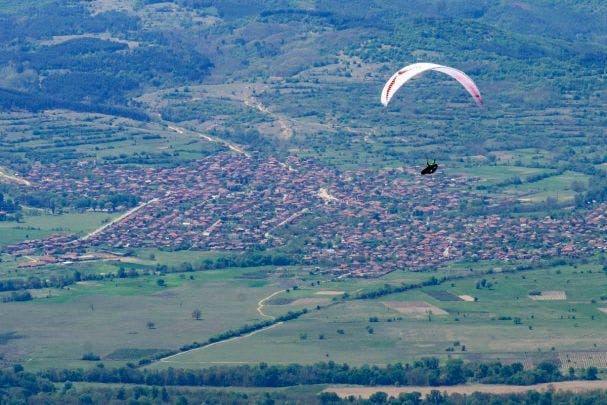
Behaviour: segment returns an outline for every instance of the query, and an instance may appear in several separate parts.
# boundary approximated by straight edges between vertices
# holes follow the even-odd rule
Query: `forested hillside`
[[[602,2],[519,2],[413,1],[404,6],[391,1],[247,1],[241,2],[185,1],[163,2],[142,0],[107,2],[3,2],[0,64],[3,107],[38,109],[53,107],[104,112],[144,119],[158,108],[164,118],[201,124],[224,114],[240,115],[226,99],[241,98],[248,86],[272,112],[283,113],[295,128],[295,143],[321,148],[332,141],[321,134],[327,131],[349,145],[367,130],[380,135],[395,133],[411,138],[430,135],[434,142],[461,143],[460,154],[466,154],[467,141],[489,151],[504,147],[538,147],[550,135],[555,121],[566,126],[558,132],[581,131],[586,125],[601,131],[606,118],[599,108],[605,92],[607,13]],[[377,103],[378,90],[392,70],[414,61],[430,61],[455,65],[477,79],[488,104],[485,112],[476,112],[456,85],[432,76],[399,97],[398,103],[386,112]],[[227,83],[241,84],[218,94],[223,108],[213,107],[214,112],[202,111],[198,104],[218,101],[209,94],[153,101],[141,96],[154,91],[189,86]],[[242,132],[242,126],[264,127],[234,119],[228,126],[228,131]],[[435,151],[443,160],[449,147]]]

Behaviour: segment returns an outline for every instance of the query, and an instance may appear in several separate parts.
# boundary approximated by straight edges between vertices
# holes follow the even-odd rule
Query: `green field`
[[[30,369],[43,369],[59,363],[68,367],[88,367],[95,363],[81,360],[82,355],[89,352],[96,354],[108,365],[121,365],[196,341],[202,342],[227,330],[269,319],[296,310],[307,308],[309,314],[262,331],[184,353],[154,364],[150,367],[198,367],[212,364],[269,363],[310,363],[329,360],[359,365],[410,362],[422,356],[459,357],[469,360],[521,361],[528,366],[547,358],[561,361],[561,366],[607,365],[606,314],[599,309],[607,307],[607,278],[599,265],[562,266],[512,273],[498,272],[510,266],[499,263],[458,263],[441,272],[394,272],[377,279],[334,278],[297,267],[268,267],[214,270],[80,282],[60,289],[31,290],[34,301],[0,304],[1,335],[9,336],[0,346],[0,353],[5,361],[21,361]],[[138,266],[144,270],[155,263],[177,265],[184,261],[196,262],[209,255],[191,252],[166,252],[147,250],[138,252],[142,264],[82,263],[71,266],[38,268],[33,274],[41,277],[78,271],[83,274],[115,273],[118,266]],[[445,275],[466,277],[434,286],[385,295],[375,299],[355,299],[358,295],[386,287],[418,282]],[[533,300],[528,293],[543,290],[547,294],[565,294],[564,300]],[[473,296],[477,301],[443,301],[461,295]],[[194,320],[191,314],[197,307],[202,313],[202,320]]]
[[[528,365],[545,358],[560,359],[563,367],[580,366],[583,361],[603,367],[607,356],[605,314],[598,309],[603,307],[601,299],[607,289],[607,278],[598,266],[588,265],[577,267],[562,267],[515,273],[492,274],[484,277],[491,287],[477,289],[475,285],[480,280],[480,276],[424,289],[389,295],[376,300],[358,300],[341,303],[311,313],[298,319],[246,338],[192,351],[155,365],[155,367],[197,367],[217,363],[255,363],[264,361],[271,363],[308,363],[330,360],[352,364],[409,362],[423,355],[444,358],[451,356],[474,360],[500,359],[504,361],[520,361]],[[423,301],[445,311],[445,315],[423,311],[417,314],[400,313],[386,306],[410,301]],[[435,290],[476,297],[476,302],[436,300],[426,293]],[[528,293],[533,290],[544,291],[564,291],[567,299],[539,301],[530,299]],[[569,363],[567,358],[581,357],[578,363]],[[370,322],[371,317],[377,317],[378,322]],[[309,296],[319,297],[309,290]],[[364,286],[366,281],[360,280],[359,285]]]
[[[26,215],[21,222],[8,221],[0,222],[0,247],[22,242],[24,240],[40,239],[53,234],[75,234],[84,236],[88,232],[100,227],[106,222],[118,215],[116,213],[98,212],[88,212],[84,213],[69,213],[58,215],[40,214],[42,215]]]
[[[196,341],[203,341],[225,330],[264,319],[256,310],[258,301],[279,288],[268,282],[240,277],[248,270],[227,270],[198,272],[102,281],[87,281],[58,290],[41,290],[41,296],[29,302],[5,303],[0,305],[0,334],[14,332],[18,337],[0,346],[0,352],[6,360],[22,361],[28,368],[46,368],[59,364],[63,367],[95,365],[80,360],[83,354],[91,352],[100,356],[105,363],[118,365],[133,362],[154,352],[150,349],[168,350]],[[197,308],[202,312],[202,320],[194,320],[190,314]],[[158,286],[157,281],[160,277],[165,280],[166,287]],[[145,350],[149,352],[132,354],[132,349]],[[147,322],[154,322],[154,329],[148,328]]]
[[[319,187],[353,190],[344,179],[359,176],[361,191],[386,168],[402,168],[402,176],[424,188],[427,177],[413,177],[428,159],[436,159],[441,169],[422,192],[421,204],[434,194],[432,181],[459,183],[444,219],[446,225],[480,222],[495,214],[515,233],[512,217],[575,218],[583,235],[586,213],[607,202],[605,116],[606,2],[569,0],[525,2],[414,1],[408,9],[396,1],[327,0],[219,1],[0,1],[0,169],[35,184],[4,175],[0,179],[0,196],[19,203],[0,216],[21,221],[0,221],[0,281],[7,291],[0,292],[0,367],[21,363],[28,369],[96,367],[98,360],[81,360],[89,352],[109,367],[133,363],[197,342],[306,308],[307,314],[253,333],[176,355],[148,367],[202,367],[215,364],[344,362],[352,365],[409,362],[427,356],[523,362],[527,367],[544,359],[558,360],[563,368],[596,366],[607,370],[607,280],[604,261],[507,273],[517,265],[534,266],[539,263],[453,262],[429,272],[394,271],[380,278],[356,279],[326,274],[327,266],[349,268],[358,258],[307,262],[308,246],[335,244],[316,227],[324,219],[308,216],[299,223],[270,230],[284,245],[252,244],[242,251],[166,251],[158,249],[120,249],[112,261],[62,263],[32,268],[18,267],[31,256],[12,256],[1,250],[10,245],[55,234],[83,236],[121,214],[117,212],[76,212],[84,207],[104,207],[118,188],[135,198],[131,206],[174,189],[166,184],[176,181],[179,192],[208,185],[160,169],[188,169],[209,157],[228,153],[231,143],[241,146],[259,167],[303,159],[302,166],[330,172],[333,184],[316,184],[316,172],[300,172],[309,191]],[[478,84],[486,104],[479,110],[458,83],[432,71],[408,83],[386,108],[379,103],[379,91],[395,69],[422,60],[443,63],[464,70]],[[222,256],[276,255],[299,265],[178,272],[185,261],[198,269]],[[248,193],[261,170],[248,177],[236,176],[215,191],[227,205],[218,216],[233,229],[240,226],[227,201]],[[397,221],[419,220],[420,226],[411,229],[430,241],[435,223],[420,210],[386,206],[380,183],[367,203],[398,212]],[[445,275],[467,277],[439,285],[362,300],[363,294]],[[169,228],[162,215],[183,214],[199,202],[193,197],[144,220]],[[243,225],[256,217],[282,215],[278,204],[248,213],[242,202]],[[61,285],[65,287],[29,289],[31,301],[5,302],[24,285]],[[299,182],[273,187],[267,195],[292,194],[298,197]],[[365,236],[365,248],[385,240],[391,227],[382,221],[377,238]],[[159,179],[144,186],[139,175],[124,175],[133,169],[148,169]],[[81,247],[81,254],[112,247],[101,245]],[[229,227],[220,246],[238,236]],[[597,231],[587,238],[603,241],[602,228],[589,228]],[[58,188],[44,183],[50,178],[66,181]],[[166,250],[187,248],[188,244],[172,245],[168,237]],[[105,188],[115,176],[121,187]],[[192,319],[193,310],[201,309],[201,320]]]

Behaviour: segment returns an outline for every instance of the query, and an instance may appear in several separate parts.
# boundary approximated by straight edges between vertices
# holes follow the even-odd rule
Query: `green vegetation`
[[[0,365],[15,367],[0,373],[0,402],[194,402],[339,402],[315,383],[453,384],[467,381],[523,383],[565,379],[570,367],[574,377],[593,379],[607,366],[605,257],[568,259],[581,239],[591,254],[602,249],[601,207],[607,200],[606,125],[607,6],[602,0],[521,2],[412,0],[405,3],[385,0],[249,1],[32,1],[0,0],[0,250]],[[460,254],[478,226],[499,215],[501,219],[477,237],[501,241],[504,252],[528,248],[527,259],[520,261],[477,260],[476,253],[422,273],[404,272],[402,263],[388,275],[372,279],[344,277],[355,265],[377,269],[400,254],[385,248],[393,239],[421,249],[443,222],[467,239],[435,250],[447,260]],[[168,242],[145,250],[122,240],[88,245],[52,244],[6,252],[9,245],[52,237],[76,241],[135,207],[146,207],[150,201],[161,201],[132,222],[148,224],[170,217],[175,223],[140,232],[139,237]],[[477,110],[459,85],[432,73],[410,83],[386,109],[378,101],[380,88],[393,71],[416,60],[443,63],[465,70],[479,85],[487,107]],[[365,222],[360,235],[345,227],[332,235],[323,217],[338,204],[314,212],[295,190],[313,199],[318,189],[333,186],[341,193],[371,194],[338,208],[351,214],[344,222]],[[293,390],[175,388],[208,372],[207,366],[219,364],[217,374],[242,373],[231,384],[258,386],[315,385]],[[287,168],[302,157],[319,177],[264,179],[263,165]],[[378,188],[401,181],[417,182],[420,201],[401,202]],[[434,392],[426,403],[484,403],[507,401],[502,397],[474,395],[464,400]],[[510,395],[509,402],[550,403],[574,401],[568,394]],[[411,175],[427,159],[436,159],[441,168],[427,187]],[[246,194],[274,198],[258,211],[248,211]],[[559,235],[553,219],[575,222],[573,235]],[[389,378],[394,369],[376,364],[410,363],[399,380]],[[280,198],[304,214],[290,224]],[[240,161],[216,160],[208,166],[199,163],[233,152],[246,156]],[[396,169],[366,189],[365,180],[387,168]],[[255,231],[255,240],[234,249],[229,243]],[[437,212],[422,210],[426,203],[448,212],[437,221]],[[437,183],[446,201],[445,207],[433,200]],[[392,231],[390,223],[409,226],[406,236]],[[318,260],[305,249],[317,242],[322,254]],[[172,367],[181,368],[179,384],[169,381]],[[537,219],[538,232],[525,232],[529,219]],[[216,226],[225,231],[224,240],[211,240]],[[422,403],[414,394],[393,402]],[[604,402],[604,392],[579,398]],[[180,235],[202,235],[196,246]],[[30,374],[58,365],[69,370]],[[355,217],[371,205],[382,211]],[[357,242],[362,253],[340,249]],[[376,394],[369,402],[385,402],[388,395]],[[595,234],[586,235],[584,226],[592,220]],[[128,222],[113,232],[130,233]],[[312,378],[319,369],[332,378]],[[547,245],[560,262],[547,258]]]
[[[601,297],[607,280],[598,265],[578,265],[510,273],[497,273],[447,281],[439,285],[385,295],[373,300],[350,300],[310,313],[304,317],[240,341],[227,342],[210,350],[203,349],[174,357],[169,363],[159,363],[160,367],[173,366],[197,367],[201,365],[232,361],[282,363],[310,363],[329,360],[354,364],[384,364],[396,359],[406,362],[418,358],[420,351],[443,358],[454,357],[470,360],[476,359],[514,361],[533,364],[544,359],[555,360],[564,368],[593,364],[602,368],[607,349],[599,337],[604,333]],[[543,300],[532,300],[528,294],[533,290],[565,292],[565,300],[558,294]],[[370,293],[354,292],[367,283],[361,280],[346,291],[353,298]],[[298,289],[296,297],[323,297],[308,289]],[[445,291],[451,294],[449,300],[438,300],[432,296]],[[483,276],[490,288],[475,288]],[[452,295],[472,297],[470,301],[452,299]],[[276,297],[288,297],[295,292],[281,294]],[[324,284],[321,288],[339,288]],[[456,347],[452,346],[455,339],[460,343]],[[370,317],[379,320],[370,324]],[[367,333],[370,325],[374,334]]]
[[[157,285],[158,276],[151,275],[132,278],[80,282],[61,289],[51,288],[40,290],[29,290],[40,292],[34,300],[26,303],[0,303],[0,311],[3,320],[1,332],[16,332],[20,338],[11,340],[4,347],[24,353],[31,359],[27,364],[27,368],[46,368],[58,362],[67,366],[91,367],[85,362],[81,361],[82,355],[91,352],[101,357],[106,364],[124,364],[129,361],[136,361],[149,355],[145,350],[159,349],[165,352],[184,344],[208,339],[225,331],[264,320],[256,310],[258,301],[276,289],[269,285],[252,286],[249,280],[238,278],[242,270],[226,269],[219,271],[210,271],[163,275],[164,286]],[[146,349],[138,353],[142,357],[136,358],[115,355],[116,350]],[[203,309],[203,318],[199,321],[192,319],[191,313],[194,308]],[[156,326],[150,330],[145,324],[151,321]],[[42,338],[46,342],[42,347],[39,343]]]
[[[0,247],[2,247],[20,242],[24,240],[39,239],[54,234],[76,234],[84,236],[85,232],[91,231],[101,226],[115,215],[114,214],[99,212],[75,213],[70,213],[59,215],[49,215],[37,212],[36,215],[26,215],[20,222],[8,221],[0,221]]]

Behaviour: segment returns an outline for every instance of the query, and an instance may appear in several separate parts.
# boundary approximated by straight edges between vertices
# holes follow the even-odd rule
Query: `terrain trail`
[[[284,288],[283,290],[277,291],[262,299],[258,302],[257,311],[261,316],[272,318],[270,319],[275,319],[275,317],[267,314],[263,313],[262,309],[265,305],[265,302],[276,295],[286,291]]]
[[[231,150],[235,152],[247,156],[245,157],[250,157],[250,154],[237,145],[222,139],[216,137],[212,137],[208,135],[193,131],[184,129],[184,128],[173,125],[167,125],[167,128],[174,131],[181,135],[185,134],[186,132],[190,132],[210,142],[222,144],[227,147]]]
[[[31,186],[33,184],[27,180],[11,175],[5,172],[0,168],[0,179],[4,178],[5,179],[11,182],[12,182],[27,186]]]
[[[148,205],[153,203],[159,201],[159,198],[154,198],[137,206],[104,225],[98,228],[81,238],[81,240],[85,241],[109,228],[110,227],[120,222]]]
[[[271,111],[264,105],[252,95],[249,94],[244,96],[244,104],[249,107],[257,109],[258,111],[271,117],[277,123],[281,130],[281,134],[283,139],[289,139],[293,136],[294,132],[291,125],[288,120],[283,116],[278,114]]]

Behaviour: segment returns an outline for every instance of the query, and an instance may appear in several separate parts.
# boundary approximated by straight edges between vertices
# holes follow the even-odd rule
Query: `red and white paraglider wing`
[[[429,63],[415,63],[402,68],[393,75],[385,84],[381,94],[381,103],[385,106],[387,106],[394,94],[407,82],[413,77],[433,68],[440,67],[442,66],[440,65]]]
[[[385,106],[387,106],[394,94],[407,82],[412,78],[424,72],[431,70],[447,74],[459,82],[472,96],[479,107],[483,106],[483,102],[479,90],[471,78],[461,71],[450,67],[431,63],[416,63],[407,66],[396,72],[385,84],[381,94],[381,103]]]
[[[473,80],[463,72],[459,70],[445,66],[441,66],[432,69],[432,70],[441,72],[447,74],[459,82],[468,92],[474,99],[476,103],[479,107],[483,107],[483,101],[480,92],[477,87]]]

